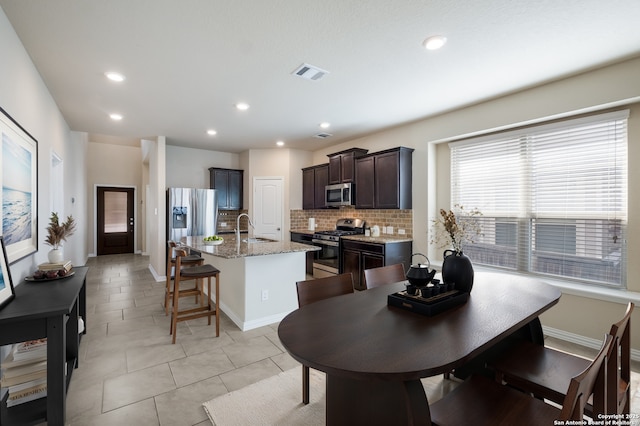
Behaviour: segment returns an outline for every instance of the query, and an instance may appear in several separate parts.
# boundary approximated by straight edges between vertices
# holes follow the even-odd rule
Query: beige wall
[[[209,168],[214,167],[236,169],[241,169],[239,155],[237,154],[223,152],[172,146],[166,146],[166,187],[209,188],[210,184],[210,179]]]
[[[143,245],[142,240],[144,233],[140,231],[140,224],[144,223],[141,215],[145,211],[139,207],[145,196],[145,190],[142,177],[142,149],[138,146],[132,146],[90,142],[88,145],[86,162],[87,178],[86,196],[88,201],[87,206],[87,248],[89,253],[95,255],[96,251],[95,241],[96,233],[96,213],[95,209],[96,191],[96,186],[107,186],[130,187],[135,188],[136,204],[136,219],[137,224],[135,250],[142,251]]]
[[[426,119],[314,152],[307,164],[304,155],[289,155],[289,170],[269,169],[259,171],[273,175],[296,176],[299,168],[327,162],[327,154],[353,147],[367,148],[372,151],[403,145],[414,149],[413,188],[414,210],[413,215],[414,251],[427,252],[429,219],[438,208],[448,206],[448,193],[446,164],[438,160],[433,144],[451,139],[578,113],[619,103],[631,103],[640,101],[640,58],[631,60],[455,111]],[[0,105],[38,140],[39,218],[49,217],[50,196],[45,189],[50,175],[50,152],[55,151],[65,163],[65,208],[76,216],[80,225],[93,223],[93,184],[84,185],[97,162],[95,154],[105,147],[87,147],[86,138],[73,136],[47,88],[4,14],[0,12],[0,51],[7,66],[0,68]],[[167,162],[163,137],[142,148],[137,167],[125,167],[126,184],[136,181],[141,195],[143,178],[127,174],[146,168],[144,182],[148,183],[150,195],[145,210],[151,268],[163,274],[165,236],[164,195]],[[581,296],[565,293],[559,304],[542,317],[545,325],[594,339],[600,339],[611,321],[622,314],[625,295],[608,300],[608,296]],[[633,167],[640,159],[640,121],[638,107],[634,104],[629,121],[629,212],[628,259],[635,260],[640,252],[640,215],[633,215],[640,210],[640,170]],[[15,282],[19,283],[40,262],[45,261],[47,248],[43,243],[46,221],[39,219],[40,248],[37,253],[13,264],[11,270]],[[640,263],[631,261],[628,268],[629,288],[635,292],[627,295],[638,300]],[[289,177],[288,205],[292,208],[300,208],[300,189]],[[636,312],[633,319],[632,338],[634,349],[640,350],[640,312]],[[248,170],[250,165],[258,167],[258,156],[252,162],[250,152],[238,155],[238,168]],[[68,244],[82,245],[82,233],[71,238]],[[85,262],[88,250],[83,251],[74,262],[80,264]],[[71,204],[70,197],[78,193],[75,203]],[[112,163],[111,171],[121,169]],[[251,192],[245,185],[245,198]],[[118,173],[111,173],[110,184]],[[88,232],[87,242],[94,233]]]
[[[327,162],[327,154],[354,147],[364,148],[373,151],[399,146],[415,148],[413,156],[413,211],[414,251],[426,253],[436,261],[441,254],[428,244],[428,233],[431,221],[439,208],[449,206],[449,176],[448,147],[439,144],[461,138],[613,107],[620,105],[632,105],[629,121],[629,202],[628,253],[630,261],[627,271],[629,291],[603,295],[565,291],[558,305],[542,317],[544,326],[592,339],[600,340],[612,321],[622,316],[626,300],[640,301],[640,281],[634,278],[640,276],[640,262],[634,262],[640,252],[640,215],[634,215],[640,208],[640,170],[632,166],[640,161],[640,85],[637,80],[640,73],[640,57],[510,95],[364,137],[314,152],[312,165]],[[640,307],[632,319],[632,345],[635,350],[640,350]]]

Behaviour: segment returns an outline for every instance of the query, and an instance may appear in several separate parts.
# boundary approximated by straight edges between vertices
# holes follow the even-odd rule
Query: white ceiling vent
[[[328,72],[317,67],[305,63],[300,66],[292,72],[292,74],[308,80],[312,80],[316,81],[324,77]]]
[[[332,134],[328,133],[320,133],[313,136],[316,138],[325,139],[330,137],[333,136]]]

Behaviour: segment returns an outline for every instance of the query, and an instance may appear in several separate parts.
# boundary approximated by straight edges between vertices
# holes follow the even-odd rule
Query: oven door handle
[[[339,247],[339,242],[330,241],[324,240],[313,239],[312,242],[316,244],[330,246],[335,247]]]

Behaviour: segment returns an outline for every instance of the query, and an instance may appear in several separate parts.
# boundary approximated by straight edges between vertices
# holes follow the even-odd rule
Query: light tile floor
[[[90,268],[87,279],[87,334],[83,336],[80,348],[80,366],[73,374],[67,397],[67,424],[74,425],[210,425],[201,403],[300,365],[286,353],[277,336],[277,324],[243,332],[225,316],[221,316],[221,334],[216,339],[214,326],[207,326],[206,318],[178,324],[177,344],[172,345],[169,333],[169,319],[164,312],[164,282],[155,282],[148,268],[149,257],[138,255],[113,255],[90,258],[87,264]],[[444,380],[441,376],[423,380],[429,400],[435,400],[456,385],[456,381]],[[637,391],[640,374],[634,374],[632,411],[639,413],[640,395]],[[568,347],[573,352],[580,348]],[[224,286],[224,274],[220,283]],[[635,372],[640,371],[634,363]],[[182,303],[193,303],[183,299]]]

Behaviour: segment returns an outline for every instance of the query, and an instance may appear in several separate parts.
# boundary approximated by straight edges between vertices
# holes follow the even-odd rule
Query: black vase
[[[460,291],[470,293],[473,285],[474,275],[473,267],[470,259],[460,251],[460,253],[452,250],[445,250],[443,256],[442,273],[442,277],[445,284],[454,283],[454,288]]]

